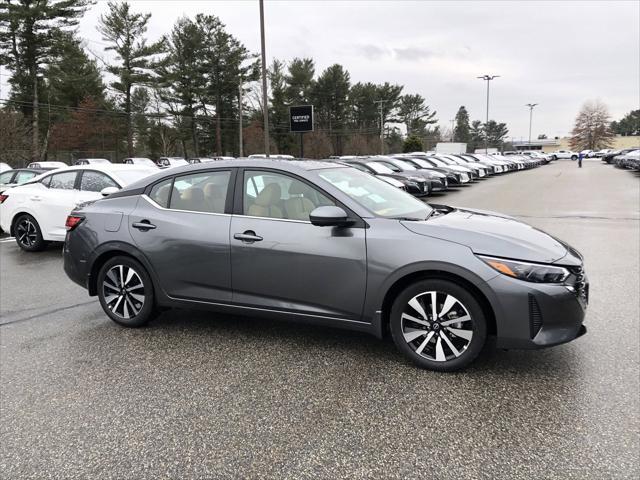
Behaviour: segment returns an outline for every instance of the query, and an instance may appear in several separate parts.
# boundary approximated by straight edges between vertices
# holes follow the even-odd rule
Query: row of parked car
[[[618,150],[613,150],[607,154],[601,157],[602,161],[608,164],[613,164],[617,167],[635,170],[640,170],[640,148],[637,147]]]
[[[22,169],[11,169],[0,173],[0,228],[15,237],[19,246],[26,251],[40,250],[48,241],[64,241],[66,233],[65,222],[68,214],[76,205],[110,195],[130,184],[142,179],[159,171],[159,165],[149,159],[129,158],[122,163],[115,163],[102,159],[85,159],[70,167],[60,162],[35,162]],[[351,166],[418,197],[424,197],[499,174],[531,168],[547,163],[549,159],[528,155],[513,155],[509,156],[476,154],[440,154],[429,152],[412,152],[414,153],[358,157],[354,156],[333,158],[328,161]],[[232,157],[186,159],[165,157],[161,168],[171,168],[179,166],[228,160]],[[273,155],[274,159],[289,160],[295,158],[287,155]],[[266,157],[259,154],[249,157],[255,159]]]

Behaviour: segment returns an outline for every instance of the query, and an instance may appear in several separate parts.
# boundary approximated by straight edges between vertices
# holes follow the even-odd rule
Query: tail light
[[[69,215],[66,220],[65,225],[67,231],[71,231],[75,229],[84,219],[83,217],[74,215]]]
[[[10,196],[5,194],[0,194],[0,204],[1,204]]]

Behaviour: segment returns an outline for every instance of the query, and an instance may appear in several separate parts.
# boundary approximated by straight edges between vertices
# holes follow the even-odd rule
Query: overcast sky
[[[404,93],[420,93],[437,112],[440,123],[447,128],[460,105],[466,105],[472,120],[485,118],[486,83],[475,78],[484,73],[502,75],[491,83],[490,118],[507,123],[515,139],[528,137],[528,103],[539,103],[534,112],[533,135],[563,136],[569,132],[578,109],[587,99],[600,99],[608,105],[614,120],[640,105],[640,2],[528,2],[506,1],[497,2],[357,1],[267,1],[265,6],[267,62],[274,58],[289,60],[295,57],[313,57],[317,73],[334,63],[341,63],[350,73],[352,82],[364,81],[397,83],[405,86]],[[231,32],[252,51],[259,52],[260,42],[258,0],[224,1],[130,0],[135,11],[152,12],[148,37],[154,39],[169,31],[177,18],[202,13],[218,15]],[[99,16],[107,10],[107,1],[99,1],[86,15],[80,26],[80,34],[86,39],[91,50],[103,56],[103,40],[96,29]]]

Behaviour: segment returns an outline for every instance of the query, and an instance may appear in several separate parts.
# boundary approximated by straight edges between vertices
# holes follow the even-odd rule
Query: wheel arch
[[[23,215],[28,215],[32,217],[37,222],[40,227],[41,233],[42,235],[42,228],[40,225],[40,221],[36,217],[33,212],[25,208],[21,208],[14,214],[13,214],[10,225],[10,236],[15,236],[15,225],[19,217]]]
[[[137,261],[145,268],[152,282],[154,290],[157,296],[162,291],[159,287],[155,273],[151,265],[143,253],[134,246],[124,242],[112,242],[103,245],[96,251],[90,260],[87,279],[87,288],[90,296],[97,296],[97,280],[98,274],[103,265],[109,260],[117,256],[125,256]]]
[[[427,279],[434,279],[447,280],[457,284],[466,289],[474,296],[480,305],[487,321],[487,335],[497,335],[497,327],[496,314],[491,302],[486,294],[472,281],[459,273],[436,267],[418,270],[408,273],[395,280],[385,293],[380,309],[380,336],[389,337],[390,313],[393,302],[399,293],[407,287],[415,282]]]

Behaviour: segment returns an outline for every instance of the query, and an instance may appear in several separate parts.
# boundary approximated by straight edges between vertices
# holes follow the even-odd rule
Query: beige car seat
[[[284,205],[286,214],[286,218],[296,220],[309,221],[310,214],[315,208],[314,203],[308,198],[310,195],[310,189],[303,182],[295,181],[290,184],[289,193],[290,198],[285,201]]]
[[[225,203],[225,198],[223,198],[223,188],[217,184],[211,183],[207,183],[204,187],[203,191],[204,193],[206,208],[206,212],[217,213],[224,213]]]
[[[283,218],[282,210],[278,206],[281,200],[281,191],[280,186],[276,183],[270,183],[258,194],[254,202],[248,209],[247,214],[251,216],[275,218]]]

